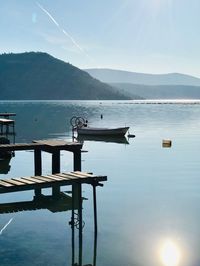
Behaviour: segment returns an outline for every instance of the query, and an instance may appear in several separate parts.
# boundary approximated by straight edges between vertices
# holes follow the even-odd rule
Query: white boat
[[[82,126],[84,127],[77,128],[77,131],[78,135],[85,135],[102,136],[124,136],[128,130],[129,128],[130,127],[113,128],[100,128],[94,127]]]

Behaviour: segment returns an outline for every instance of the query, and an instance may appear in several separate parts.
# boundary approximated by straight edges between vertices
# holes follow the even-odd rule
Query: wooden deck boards
[[[79,171],[75,172],[64,173],[60,173],[52,175],[33,176],[29,177],[14,178],[8,179],[0,179],[0,193],[17,192],[17,191],[32,190],[39,188],[46,188],[56,186],[73,185],[77,183],[81,184],[86,183],[92,184],[96,182],[106,181],[108,177],[104,176],[96,176],[91,174],[85,173],[83,173]]]
[[[82,144],[81,143],[73,142],[68,142],[60,140],[45,140],[43,141],[35,141],[32,143],[26,143],[8,144],[4,144],[0,145],[0,151],[6,151],[33,150],[38,150],[36,149],[43,151],[49,150],[52,151],[57,150],[61,150],[72,151],[81,150],[82,146]]]
[[[1,116],[9,118],[11,116],[16,116],[16,113],[11,113],[3,112],[5,113],[0,113],[0,117],[3,117]]]

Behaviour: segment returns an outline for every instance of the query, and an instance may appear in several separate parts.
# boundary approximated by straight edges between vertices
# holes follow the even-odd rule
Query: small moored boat
[[[92,127],[88,126],[88,121],[82,117],[79,117],[73,116],[70,121],[72,127],[73,133],[75,130],[80,137],[80,135],[99,136],[116,136],[120,137],[125,136],[129,128],[129,127],[110,128],[108,128]]]
[[[130,127],[113,128],[102,128],[92,127],[82,126],[84,127],[77,128],[77,131],[78,135],[86,135],[103,136],[124,136],[127,132],[129,128]]]

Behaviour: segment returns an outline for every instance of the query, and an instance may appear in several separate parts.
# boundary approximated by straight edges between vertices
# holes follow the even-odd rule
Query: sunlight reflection
[[[181,254],[179,247],[176,244],[176,243],[169,239],[164,241],[161,247],[160,253],[160,257],[162,262],[164,266],[178,266],[180,264]]]

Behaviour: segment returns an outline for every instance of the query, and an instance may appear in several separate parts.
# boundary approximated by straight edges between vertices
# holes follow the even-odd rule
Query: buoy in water
[[[168,147],[168,148],[172,146],[172,141],[168,139],[166,139],[162,141],[162,146],[164,147]]]

